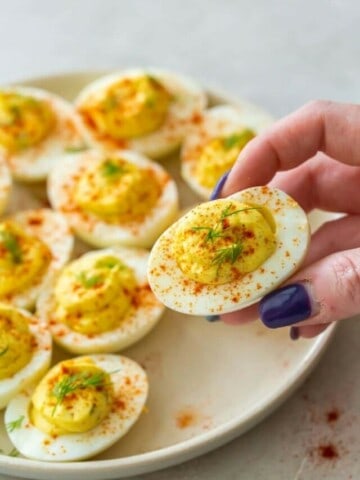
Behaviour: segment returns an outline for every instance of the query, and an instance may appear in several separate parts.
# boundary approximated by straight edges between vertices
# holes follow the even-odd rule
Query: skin
[[[248,187],[267,184],[282,189],[294,198],[308,212],[315,208],[336,212],[345,212],[347,216],[326,223],[314,234],[309,251],[301,270],[285,283],[289,284],[305,281],[312,299],[313,309],[311,318],[298,323],[300,336],[310,338],[320,333],[332,322],[350,317],[360,312],[360,121],[360,106],[315,100],[277,122],[245,147],[231,171],[221,191],[221,198]],[[223,315],[221,320],[230,324],[242,324],[258,318],[258,306],[254,305],[241,311]]]

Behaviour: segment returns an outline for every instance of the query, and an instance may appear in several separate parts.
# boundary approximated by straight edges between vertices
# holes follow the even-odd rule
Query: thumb
[[[272,292],[264,297],[259,304],[260,318],[267,327],[276,328],[296,324],[300,326],[309,325],[324,324],[343,319],[360,313],[360,247],[335,253],[324,258],[296,273],[285,286]]]

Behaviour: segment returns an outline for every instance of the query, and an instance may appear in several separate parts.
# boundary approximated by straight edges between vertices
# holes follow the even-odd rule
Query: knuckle
[[[312,100],[308,102],[304,105],[304,109],[308,110],[310,113],[317,112],[325,111],[333,105],[333,102],[327,100],[323,100],[317,99],[316,100]]]
[[[346,252],[342,252],[342,254],[332,265],[335,289],[344,300],[353,303],[360,303],[360,251],[354,257],[354,252],[350,254]]]

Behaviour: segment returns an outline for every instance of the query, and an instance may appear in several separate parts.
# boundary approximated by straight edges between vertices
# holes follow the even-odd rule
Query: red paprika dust
[[[327,444],[321,445],[318,448],[318,453],[322,458],[331,460],[339,457],[338,451],[336,447],[332,444],[331,443]]]

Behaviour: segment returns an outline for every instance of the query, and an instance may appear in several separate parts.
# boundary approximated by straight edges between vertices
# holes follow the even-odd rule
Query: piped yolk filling
[[[84,172],[77,182],[74,194],[75,202],[84,210],[93,214],[110,223],[133,221],[141,220],[154,206],[161,195],[161,187],[152,170],[140,168],[120,158],[107,158],[98,164]]]
[[[29,329],[27,318],[14,308],[0,303],[0,380],[8,379],[14,375],[27,365],[31,359],[34,343],[33,337]]]
[[[29,414],[31,422],[42,431],[51,435],[59,435],[86,432],[96,427],[110,412],[113,400],[113,387],[109,374],[95,364],[91,359],[82,358],[63,361],[51,369],[41,381],[33,392]]]
[[[55,308],[53,314],[55,321],[66,324],[71,329],[82,334],[94,335],[112,330],[118,327],[131,308],[134,290],[136,286],[136,281],[132,270],[115,257],[109,255],[94,259],[85,256],[73,262],[62,271],[56,283],[54,293]]]
[[[46,138],[53,128],[55,124],[55,116],[48,102],[31,97],[9,92],[0,92],[0,147],[11,153],[17,152],[36,145]]]
[[[195,167],[195,175],[201,185],[208,188],[213,188],[220,177],[226,172],[231,169],[244,146],[255,136],[254,131],[247,129],[241,130],[241,132],[222,137],[218,137],[211,140],[204,146]]]
[[[88,124],[101,136],[105,136],[117,140],[126,140],[143,136],[153,132],[160,128],[166,119],[172,98],[170,94],[160,81],[149,75],[144,75],[132,78],[123,78],[106,90],[101,97],[94,98],[81,108],[80,113]]]
[[[47,245],[37,238],[29,235],[17,224],[10,220],[0,223],[0,297],[6,300],[6,296],[18,293],[31,286],[34,280],[38,278],[45,272],[52,258],[52,255]]]
[[[263,207],[240,202],[228,199],[221,199],[199,205],[186,215],[175,232],[172,250],[173,255],[179,267],[187,278],[194,280],[202,284],[224,284],[242,277],[258,268],[272,255],[276,248],[275,229],[275,223],[269,211]]]

